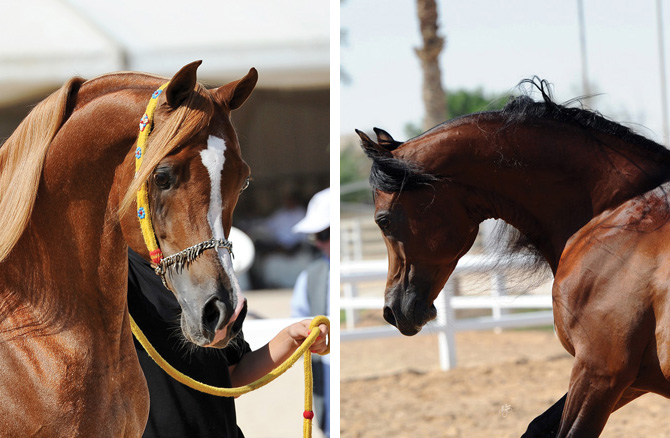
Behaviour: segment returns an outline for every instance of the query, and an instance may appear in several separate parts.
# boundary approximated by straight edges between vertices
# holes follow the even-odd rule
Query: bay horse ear
[[[230,83],[211,91],[218,100],[226,105],[230,110],[234,110],[242,106],[247,99],[251,94],[256,85],[258,78],[258,74],[256,69],[252,67],[244,77],[238,80]]]
[[[199,60],[191,63],[183,67],[174,75],[165,91],[166,100],[170,107],[175,108],[179,107],[195,88],[197,77],[197,70],[203,61]]]
[[[379,145],[373,141],[363,132],[356,129],[355,131],[361,139],[361,146],[368,157],[372,159],[384,157],[393,158],[391,151]]]
[[[375,127],[373,129],[377,136],[377,140],[379,145],[390,151],[397,149],[397,148],[404,143],[394,140],[390,134],[383,130]]]

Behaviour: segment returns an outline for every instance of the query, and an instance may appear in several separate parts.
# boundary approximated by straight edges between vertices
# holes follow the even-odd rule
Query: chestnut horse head
[[[153,130],[148,138],[145,160],[135,179],[130,184],[122,207],[127,209],[122,224],[127,241],[136,252],[149,256],[138,232],[136,209],[128,208],[141,182],[147,181],[150,217],[155,231],[156,240],[165,261],[176,261],[162,267],[165,284],[175,295],[182,309],[181,327],[186,339],[200,346],[223,348],[239,331],[246,312],[246,300],[243,296],[232,268],[233,243],[227,240],[238,197],[248,184],[250,168],[242,159],[238,140],[230,120],[230,112],[241,106],[252,92],[257,80],[257,72],[253,69],[242,79],[209,91],[195,82],[198,62],[187,65],[174,76],[158,99]],[[125,180],[129,181],[133,174],[125,174]],[[153,260],[160,265],[160,257]]]

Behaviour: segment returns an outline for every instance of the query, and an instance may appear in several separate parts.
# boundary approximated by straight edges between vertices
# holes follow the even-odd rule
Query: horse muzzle
[[[182,332],[186,340],[201,347],[224,348],[241,330],[247,311],[247,299],[225,288],[216,292],[207,294],[199,299],[192,289],[189,297],[186,293],[179,301],[182,309],[181,320]]]
[[[401,290],[398,286],[387,290],[385,294],[386,298],[383,313],[384,319],[390,324],[398,328],[401,333],[406,336],[413,336],[420,332],[424,325],[436,317],[436,307],[431,303],[429,303],[412,288]]]
[[[217,311],[218,309],[211,310],[212,314],[208,315],[206,307],[203,312],[203,333],[207,339],[211,338],[210,342],[203,346],[211,348],[223,348],[241,331],[243,322],[247,313],[247,300],[243,299],[238,305],[233,314],[227,322],[221,320],[223,313]]]

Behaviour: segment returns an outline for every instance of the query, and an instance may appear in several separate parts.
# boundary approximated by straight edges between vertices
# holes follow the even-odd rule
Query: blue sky
[[[447,45],[440,59],[444,87],[450,90],[483,88],[488,93],[502,94],[511,90],[521,80],[535,75],[548,80],[554,85],[555,100],[561,102],[582,94],[577,1],[486,0],[438,1],[441,33],[447,37]],[[400,141],[406,138],[404,127],[407,122],[420,122],[423,111],[421,100],[421,75],[418,61],[413,51],[420,43],[415,2],[404,0],[345,0],[341,7],[341,26],[345,32],[341,49],[341,65],[352,81],[341,85],[340,134],[348,135],[356,128],[369,132],[376,126],[387,130]],[[611,119],[628,124],[639,132],[657,141],[663,139],[655,0],[628,1],[620,0],[584,0],[589,78],[594,93],[602,93],[588,104]],[[670,55],[670,29],[665,29],[666,70]],[[670,0],[663,3],[663,23],[670,24]]]

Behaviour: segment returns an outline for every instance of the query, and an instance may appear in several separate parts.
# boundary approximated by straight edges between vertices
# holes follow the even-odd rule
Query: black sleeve
[[[222,350],[194,346],[184,340],[180,328],[180,308],[174,295],[164,287],[160,279],[153,271],[149,263],[129,249],[128,305],[131,315],[157,351],[174,367],[195,380],[218,387],[232,387],[228,366],[236,363],[250,350],[241,333],[228,347]],[[150,412],[143,438],[181,438],[187,436],[197,436],[201,438],[244,438],[237,426],[234,399],[229,397],[218,397],[196,391],[172,379],[150,359],[139,343],[135,340],[137,354],[148,384],[150,396]]]

